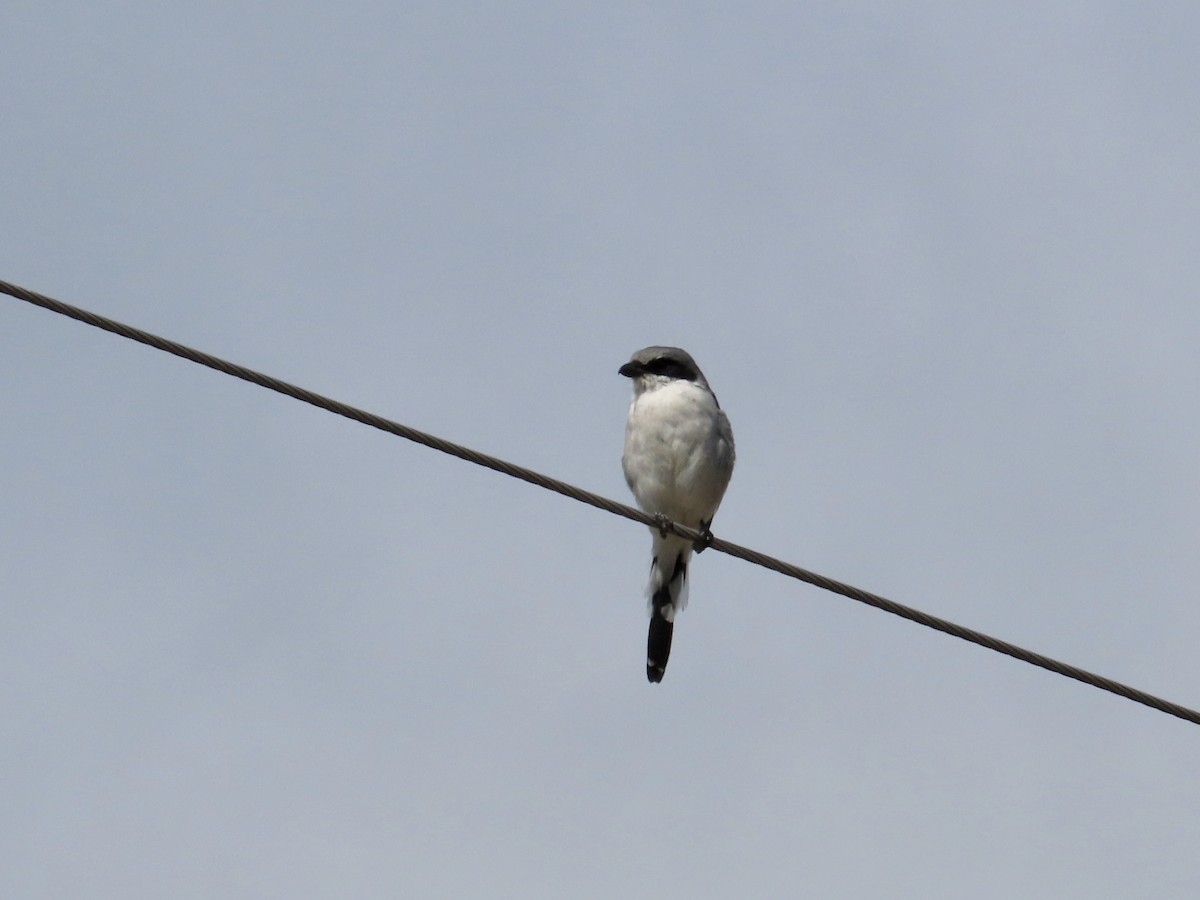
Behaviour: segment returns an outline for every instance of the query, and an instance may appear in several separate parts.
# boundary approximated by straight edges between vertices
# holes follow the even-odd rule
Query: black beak
[[[645,370],[641,363],[629,362],[620,367],[619,374],[626,377],[633,378],[643,374]]]

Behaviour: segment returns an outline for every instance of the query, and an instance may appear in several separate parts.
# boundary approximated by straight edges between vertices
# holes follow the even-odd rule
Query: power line
[[[639,510],[534,471],[445,440],[212,355],[0,280],[0,292],[71,318],[277,392],[356,421],[558,493],[603,510],[654,527],[661,527],[688,540],[701,541],[705,538],[700,532],[672,522],[659,520]],[[1129,686],[898,603],[881,596],[826,577],[743,546],[713,537],[708,547],[925,626],[1200,725],[1200,712]]]

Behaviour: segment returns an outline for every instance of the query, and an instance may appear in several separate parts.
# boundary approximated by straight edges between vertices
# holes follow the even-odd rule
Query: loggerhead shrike
[[[689,354],[680,348],[653,346],[637,351],[618,373],[633,380],[634,395],[629,411],[622,462],[626,480],[643,512],[707,533],[732,475],[735,459],[734,442],[730,423],[696,363]],[[681,537],[652,528],[653,552],[648,589],[650,621],[647,645],[647,677],[650,682],[662,682],[669,655],[675,615],[687,605],[686,569],[694,545]]]

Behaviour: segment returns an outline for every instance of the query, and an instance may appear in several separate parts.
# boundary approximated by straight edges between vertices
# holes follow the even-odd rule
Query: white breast
[[[642,392],[635,397],[630,409],[623,462],[626,478],[640,506],[648,512],[661,513],[682,524],[695,527],[711,519],[720,503],[732,472],[734,457],[732,436],[727,419],[718,407],[712,393],[691,382],[675,380]]]

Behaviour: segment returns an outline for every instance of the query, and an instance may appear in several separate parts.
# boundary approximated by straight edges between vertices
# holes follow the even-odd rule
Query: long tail
[[[670,654],[675,616],[687,603],[687,563],[692,551],[691,544],[674,536],[662,537],[655,535],[649,590],[650,621],[648,634],[646,674],[649,682],[657,683],[662,681]]]

